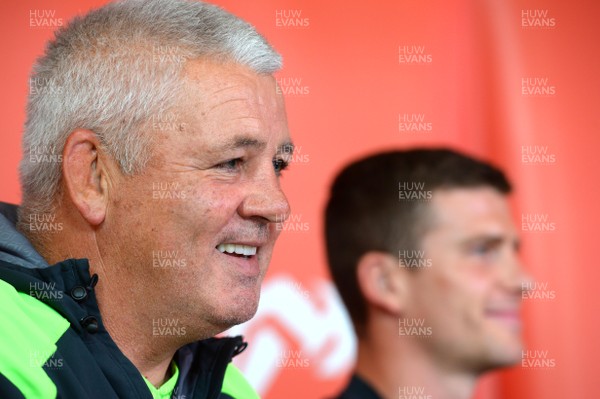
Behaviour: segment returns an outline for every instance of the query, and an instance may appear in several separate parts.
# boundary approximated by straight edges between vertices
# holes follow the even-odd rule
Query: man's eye
[[[478,256],[491,257],[495,255],[498,252],[499,248],[497,245],[491,244],[479,244],[472,247],[472,252],[476,255]]]
[[[484,255],[490,252],[491,249],[492,248],[486,245],[478,245],[473,247],[472,251],[476,254],[480,255]]]
[[[215,166],[218,168],[233,171],[238,170],[242,162],[242,159],[238,158],[235,159],[232,159],[222,163],[221,163]]]
[[[278,176],[281,175],[282,171],[286,169],[289,165],[289,162],[286,161],[282,159],[274,159],[273,162],[274,169],[276,173]]]

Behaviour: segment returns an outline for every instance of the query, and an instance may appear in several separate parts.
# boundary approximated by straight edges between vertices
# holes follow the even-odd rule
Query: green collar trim
[[[153,385],[144,377],[143,378],[147,385],[154,399],[167,399],[171,398],[174,389],[178,379],[179,375],[179,370],[175,362],[173,360],[171,367],[172,376],[166,381],[163,384],[160,388],[157,388]]]

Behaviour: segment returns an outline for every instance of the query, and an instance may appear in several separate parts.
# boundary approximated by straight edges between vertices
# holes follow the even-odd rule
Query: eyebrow
[[[249,147],[257,149],[262,149],[266,146],[266,142],[251,137],[243,136],[235,136],[232,141],[226,143],[219,148],[219,151],[228,151],[235,150],[241,148],[247,148]]]
[[[235,136],[232,141],[225,143],[217,149],[217,152],[223,152],[235,150],[241,148],[253,148],[257,150],[261,150],[265,148],[267,144],[265,141],[259,140],[255,138],[247,136]],[[292,154],[295,148],[294,144],[290,141],[286,141],[286,142],[278,146],[276,152],[278,154],[286,153],[287,154]]]
[[[508,239],[504,237],[495,235],[490,235],[482,234],[484,235],[479,235],[468,239],[463,242],[466,245],[471,245],[475,243],[483,241],[489,244],[498,245],[503,242],[508,240],[516,251],[519,251],[521,246],[521,241],[519,237],[515,237],[514,239]]]

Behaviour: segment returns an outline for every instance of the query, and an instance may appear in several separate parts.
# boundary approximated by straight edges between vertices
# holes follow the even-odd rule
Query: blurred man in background
[[[507,199],[512,188],[503,173],[490,165],[447,149],[414,149],[377,154],[357,161],[346,167],[334,181],[326,211],[326,236],[329,265],[334,280],[351,317],[358,339],[358,356],[353,377],[338,399],[405,398],[466,399],[472,395],[479,375],[487,371],[520,362],[522,349],[520,311],[521,295],[528,278],[521,268],[518,258],[519,242]]]
[[[256,311],[261,287],[279,231],[274,226],[287,218],[289,207],[278,180],[292,153],[283,100],[272,74],[281,67],[281,58],[252,26],[217,7],[200,2],[180,0],[127,0],[107,5],[78,18],[59,31],[35,66],[28,100],[21,169],[22,201],[15,230],[16,207],[2,206],[0,248],[0,398],[177,398],[258,397],[229,361],[246,347],[241,337],[216,339],[211,337],[252,317]]]

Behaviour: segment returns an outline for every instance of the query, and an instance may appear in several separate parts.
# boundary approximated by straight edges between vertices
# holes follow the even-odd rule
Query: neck
[[[101,254],[118,254],[121,249],[116,247],[99,249],[95,232],[86,225],[65,217],[59,214],[65,226],[63,230],[41,241],[35,235],[28,232],[28,237],[36,249],[50,265],[69,258],[85,258],[89,260],[91,274],[98,274],[98,282],[94,290],[104,326],[122,353],[132,362],[142,375],[156,387],[160,387],[170,376],[170,365],[177,349],[187,343],[184,336],[160,336],[160,323],[170,320],[168,310],[160,311],[145,299],[152,296],[150,291],[158,289],[160,287],[145,287],[141,278],[129,267],[120,267],[122,263]],[[74,230],[78,234],[71,234]]]
[[[185,344],[177,341],[176,336],[165,336],[160,334],[161,322],[169,319],[154,316],[146,311],[135,308],[133,304],[144,303],[142,295],[136,295],[140,292],[131,284],[125,287],[119,287],[120,283],[132,279],[121,276],[117,279],[111,279],[91,264],[91,268],[100,276],[95,291],[103,323],[111,337],[121,351],[135,366],[144,377],[158,389],[170,376],[170,365],[177,349]],[[125,308],[123,304],[131,304]]]
[[[410,338],[386,333],[392,331],[397,332],[397,323],[390,323],[382,329],[369,328],[364,337],[359,339],[357,364],[355,372],[372,386],[385,399],[408,398],[418,395],[439,399],[468,399],[473,393],[477,380],[476,375],[462,371],[453,371],[445,369],[426,351],[418,340],[429,339],[425,337]]]

